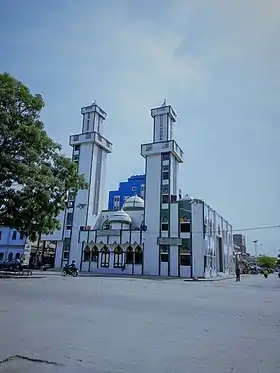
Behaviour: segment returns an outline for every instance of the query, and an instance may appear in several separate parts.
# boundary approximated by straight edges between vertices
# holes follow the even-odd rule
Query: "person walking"
[[[240,273],[241,275],[240,270],[240,269],[238,265],[236,268],[236,281],[240,281]]]

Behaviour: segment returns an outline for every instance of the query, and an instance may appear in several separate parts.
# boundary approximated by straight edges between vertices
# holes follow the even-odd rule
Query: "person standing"
[[[236,269],[236,281],[240,281],[240,275],[241,275],[239,266],[237,266]]]

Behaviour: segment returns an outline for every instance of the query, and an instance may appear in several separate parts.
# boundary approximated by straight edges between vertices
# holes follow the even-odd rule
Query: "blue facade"
[[[19,257],[23,254],[26,242],[26,237],[15,230],[8,227],[0,226],[0,261],[10,259],[12,259],[16,257]]]
[[[146,179],[145,175],[132,175],[127,181],[119,183],[119,189],[117,190],[109,191],[108,211],[109,210],[117,210],[121,208],[126,199],[136,194],[140,197],[144,198],[145,189],[145,185]]]

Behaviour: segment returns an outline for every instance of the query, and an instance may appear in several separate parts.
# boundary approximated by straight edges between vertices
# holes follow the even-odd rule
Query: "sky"
[[[174,131],[174,137],[185,153],[185,162],[180,167],[180,188],[193,197],[203,199],[233,225],[233,230],[239,230],[280,224],[279,207],[280,175],[280,104],[280,2],[276,0],[148,0],[50,0],[46,1],[30,0],[0,0],[1,32],[0,70],[10,73],[28,86],[32,92],[42,94],[45,101],[42,117],[48,134],[56,141],[62,144],[64,153],[71,154],[68,142],[70,134],[80,133],[81,127],[80,107],[89,105],[95,100],[108,115],[105,125],[105,135],[114,145],[112,154],[108,156],[106,190],[116,189],[119,183],[133,174],[144,173],[144,160],[140,154],[140,144],[152,141],[152,121],[150,109],[161,105],[165,97],[179,116]],[[259,240],[258,252],[275,256],[280,248],[280,229],[245,230],[248,250],[253,252],[252,240]]]

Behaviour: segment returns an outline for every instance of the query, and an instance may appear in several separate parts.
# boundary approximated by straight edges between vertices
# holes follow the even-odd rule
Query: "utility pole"
[[[255,264],[256,274],[258,273],[257,266],[257,245],[259,241],[260,240],[255,240],[251,242],[255,243],[254,244],[255,252]]]

